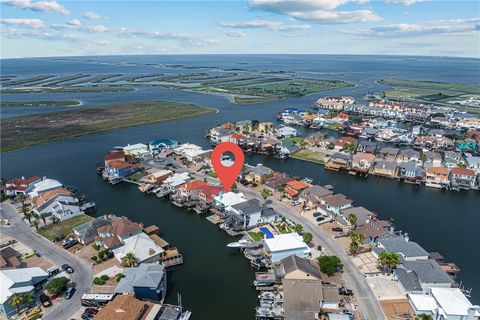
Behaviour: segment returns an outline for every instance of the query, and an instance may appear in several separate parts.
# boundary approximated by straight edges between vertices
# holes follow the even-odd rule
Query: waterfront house
[[[33,176],[29,178],[24,177],[11,179],[5,182],[5,195],[8,196],[16,196],[21,194],[25,195],[33,189],[35,184],[41,181],[42,179],[41,177],[37,176]]]
[[[163,301],[166,295],[167,287],[167,277],[165,267],[161,264],[143,263],[137,267],[127,268],[122,272],[124,276],[119,282],[114,291],[115,293],[122,294],[133,294],[138,299],[154,301]]]
[[[455,144],[454,140],[451,139],[447,137],[437,137],[439,138],[435,138],[435,144],[434,149],[437,150],[441,151],[448,150],[454,150]]]
[[[248,140],[248,138],[244,135],[239,133],[235,133],[231,135],[230,134],[228,141],[236,144],[240,146],[243,146],[247,144]]]
[[[169,312],[169,315],[164,319],[163,314],[160,318],[159,315],[161,309],[161,305],[152,303],[152,302],[137,299],[131,295],[127,294],[117,294],[113,300],[108,302],[105,307],[101,308],[95,316],[95,320],[145,320],[156,319],[177,320],[179,317],[180,311],[175,311]]]
[[[223,189],[220,186],[204,185],[199,188],[198,197],[199,200],[204,203],[210,203],[214,201],[214,198],[218,196]]]
[[[311,185],[303,181],[297,180],[292,180],[287,183],[284,191],[286,196],[291,199],[296,199],[302,190],[306,189],[307,188]]]
[[[477,189],[477,177],[474,171],[470,169],[466,168],[461,168],[457,167],[451,169],[450,174],[451,186],[455,188],[466,189]]]
[[[149,154],[150,152],[148,146],[142,143],[138,143],[132,145],[128,144],[127,146],[123,147],[123,152],[124,150],[125,155],[129,155],[134,157],[137,158],[142,158]]]
[[[274,175],[270,177],[265,180],[265,185],[267,189],[271,192],[275,192],[277,190],[283,190],[287,183],[291,181],[292,179],[285,173],[275,173]]]
[[[418,184],[424,181],[425,177],[425,174],[423,168],[415,161],[411,161],[407,162],[403,162],[399,164],[398,171],[398,175],[400,179],[408,183],[411,183]]]
[[[20,268],[16,269],[0,270],[0,314],[6,317],[14,316],[17,312],[16,307],[12,305],[11,299],[13,295],[22,295],[28,293],[34,294],[35,288],[48,279],[48,273],[38,267],[34,267],[32,268]],[[21,310],[29,306],[23,301],[18,307]]]
[[[371,219],[375,216],[375,214],[367,209],[363,207],[348,207],[348,208],[340,210],[340,214],[336,216],[336,220],[343,225],[348,226],[346,225],[351,225],[348,219],[351,214],[352,214],[356,217],[356,221],[355,225],[358,227],[363,225],[365,224]]]
[[[395,178],[397,175],[397,169],[398,165],[397,162],[393,161],[383,160],[376,160],[372,173],[376,175],[383,176],[391,178]]]
[[[382,239],[393,237],[393,230],[392,226],[390,222],[385,220],[378,220],[372,217],[366,220],[366,223],[357,227],[355,231],[363,235],[364,237],[364,244],[373,244],[377,242]]]
[[[257,226],[261,221],[262,212],[262,208],[258,199],[252,199],[230,206],[226,208],[227,212],[227,216],[229,216],[234,229],[239,230],[247,230]]]
[[[219,126],[214,128],[213,128],[209,131],[210,141],[215,144],[218,143],[222,142],[222,139],[223,141],[225,137],[228,137],[233,133],[232,130],[224,128],[223,126]]]
[[[396,160],[399,150],[398,148],[389,147],[385,147],[381,149],[380,150],[379,154],[386,160],[392,161],[390,160]]]
[[[435,137],[427,136],[420,136],[416,138],[414,144],[415,147],[424,150],[430,150],[434,148],[436,143],[436,139]]]
[[[122,262],[122,259],[129,253],[134,253],[136,260],[138,264],[145,262],[153,263],[157,263],[161,260],[161,256],[165,250],[155,243],[149,236],[142,232],[135,235],[125,239],[123,242],[123,246],[113,249],[113,253],[116,259],[120,262]]]
[[[377,144],[374,142],[367,140],[359,140],[357,146],[357,152],[373,153],[373,154],[375,153],[377,148]]]
[[[281,141],[276,139],[261,139],[260,142],[257,152],[261,154],[265,154],[269,155],[274,154],[277,147],[277,146],[281,144]]]
[[[376,250],[372,251],[373,255],[377,258],[381,251],[394,252],[400,255],[401,259],[406,261],[427,260],[429,256],[428,252],[421,247],[417,242],[410,241],[408,236],[401,236],[392,238],[379,240]]]
[[[64,186],[58,180],[47,178],[43,178],[40,182],[36,182],[30,192],[28,192],[28,197],[33,198],[38,196],[42,193],[52,190],[61,188]]]
[[[78,198],[74,196],[71,192],[63,188],[46,191],[40,194],[36,197],[32,198],[32,202],[35,206],[33,210],[37,215],[46,214],[53,215],[57,217],[60,221],[63,221],[79,215],[83,213],[80,208],[80,202]]]
[[[344,149],[345,149],[346,145],[350,144],[354,144],[356,145],[358,141],[357,139],[349,136],[341,136],[336,142],[334,148],[335,150],[340,151]]]
[[[235,131],[245,134],[248,134],[251,130],[251,121],[249,120],[243,120],[241,121],[237,121],[235,124]]]
[[[198,179],[196,179],[192,181],[184,184],[178,187],[176,191],[178,196],[180,196],[183,201],[189,201],[196,198],[200,192],[200,188],[206,185],[205,181]]]
[[[416,316],[428,315],[435,319],[462,320],[478,320],[480,317],[480,306],[473,306],[460,288],[449,288],[433,287],[425,294],[411,293],[407,295],[408,300],[415,313]]]
[[[425,169],[425,180],[426,186],[437,188],[445,188],[450,186],[450,180],[449,175],[450,171],[448,168],[444,167],[429,167]]]
[[[432,288],[451,288],[453,280],[448,275],[439,265],[436,261],[432,259],[427,260],[404,261],[393,271],[394,277],[405,294],[418,293],[426,293]]]
[[[247,201],[243,193],[237,193],[230,191],[231,192],[221,193],[217,196],[214,199],[214,205],[222,212],[227,208],[234,205]]]
[[[368,173],[374,162],[376,158],[374,154],[368,153],[358,152],[353,156],[351,166],[352,170],[353,170],[360,173]]]
[[[465,159],[467,163],[467,167],[472,170],[477,174],[480,174],[480,157],[478,156],[474,156],[470,155],[466,157],[465,158]]]
[[[149,142],[148,147],[151,153],[160,153],[166,151],[170,151],[178,147],[178,141],[170,139],[157,139]]]
[[[286,158],[288,157],[295,152],[299,150],[300,150],[300,148],[297,144],[292,141],[282,141],[280,144],[276,145],[275,150],[275,155],[278,157],[282,158]]]
[[[294,128],[282,125],[276,129],[276,133],[277,137],[282,138],[296,137],[298,135],[298,131]]]
[[[105,167],[105,171],[108,176],[112,178],[116,178],[123,179],[131,175],[140,169],[135,165],[132,164],[119,161],[110,161]]]
[[[465,160],[462,154],[462,153],[455,151],[445,151],[443,157],[443,161],[445,166],[450,169],[458,166],[462,164],[465,165]]]
[[[403,149],[405,150],[401,150],[399,155],[397,157],[397,161],[398,163],[405,162],[413,161],[418,162],[420,161],[420,152],[412,149]]]
[[[185,143],[186,144],[182,144],[174,150],[175,153],[181,157],[183,157],[189,162],[201,162],[208,158],[213,150],[205,150],[203,149],[199,146],[193,144]]]
[[[326,163],[325,168],[331,170],[338,171],[342,169],[346,169],[350,167],[351,163],[351,155],[345,153],[339,152],[335,152],[330,158],[328,162]]]
[[[326,136],[326,134],[321,132],[315,132],[306,137],[304,140],[308,146],[314,147],[318,147],[322,144],[320,143],[325,140]]]
[[[119,247],[125,240],[141,233],[143,230],[142,226],[138,224],[133,222],[126,218],[120,218],[113,216],[110,224],[107,224],[96,229],[97,233],[97,237],[95,237],[95,241],[98,246],[107,247],[111,249],[115,247]]]
[[[314,265],[310,260],[300,257],[296,255],[289,255],[281,260],[279,265],[275,269],[275,274],[283,279],[308,280],[322,280],[321,274],[318,266]]]
[[[72,229],[78,240],[78,241],[84,245],[87,245],[94,241],[97,234],[97,229],[104,226],[111,224],[111,220],[105,215],[98,217],[93,219],[83,224],[77,226]]]
[[[443,162],[442,156],[440,153],[431,151],[428,151],[424,153],[424,154],[426,161],[424,162],[424,166],[427,167],[431,166],[435,167],[439,167],[442,166],[442,162]]]
[[[271,122],[261,122],[258,124],[257,131],[263,133],[268,133],[273,132],[274,128],[274,124]]]
[[[122,162],[124,163],[129,161],[128,160],[132,157],[128,157],[126,156],[124,151],[122,150],[115,150],[107,153],[104,157],[104,166],[107,167],[109,163],[113,161]]]
[[[274,175],[274,171],[271,169],[267,167],[260,164],[256,165],[258,166],[249,166],[245,169],[249,172],[245,177],[245,180],[258,185],[259,184],[263,184],[266,180]]]
[[[271,263],[275,263],[291,255],[296,255],[302,258],[310,258],[311,250],[305,242],[304,242],[302,237],[296,233],[289,233],[287,234],[283,234],[275,235],[271,238],[263,239],[264,249],[268,258]]]
[[[320,206],[318,208],[319,212],[329,216],[334,217],[339,214],[341,210],[350,207],[354,200],[348,199],[344,194],[334,194],[322,198]]]
[[[302,190],[300,193],[299,197],[299,201],[303,202],[303,205],[307,207],[312,209],[317,207],[321,202],[321,201],[324,197],[332,195],[333,193],[332,191],[323,187],[316,185],[312,185],[307,188]]]
[[[164,170],[156,169],[152,168],[152,169],[145,170],[148,174],[144,177],[140,179],[140,182],[150,185],[160,186],[168,177],[172,175],[173,172],[170,170]]]

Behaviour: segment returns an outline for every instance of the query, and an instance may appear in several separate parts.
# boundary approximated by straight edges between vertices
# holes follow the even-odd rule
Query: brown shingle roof
[[[104,226],[97,229],[98,234],[99,233],[111,233],[119,236],[123,236],[137,231],[141,231],[142,229],[141,225],[136,224],[125,218],[121,218],[116,220],[115,220],[109,225]]]
[[[144,301],[139,300],[130,295],[118,295],[94,316],[94,320],[139,320],[144,319],[153,306],[154,304],[150,302]]]

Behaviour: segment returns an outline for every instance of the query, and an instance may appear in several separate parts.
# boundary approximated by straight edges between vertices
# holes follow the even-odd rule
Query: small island
[[[55,101],[1,101],[0,103],[0,107],[47,107],[68,106],[78,106],[82,103],[78,100],[57,100]]]
[[[133,102],[77,109],[4,119],[1,128],[1,152],[9,151],[47,142],[66,139],[81,135],[125,127],[189,117],[215,112],[215,109],[188,104],[165,101],[148,101],[144,102]]]

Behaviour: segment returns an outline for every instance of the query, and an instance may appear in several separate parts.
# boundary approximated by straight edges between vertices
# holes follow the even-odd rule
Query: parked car
[[[69,300],[69,298],[70,300],[75,292],[75,288],[73,287],[69,287],[71,288],[68,288],[65,294],[65,299]]]
[[[52,304],[50,299],[47,295],[42,293],[39,297],[39,299],[44,307],[50,307]]]
[[[41,257],[41,254],[35,250],[35,254],[37,257]]]
[[[79,242],[75,239],[71,239],[63,243],[63,245],[64,249],[68,249],[68,248],[72,247],[78,243]]]
[[[96,316],[93,314],[85,313],[84,312],[81,316],[82,319],[85,320],[90,320],[94,318]]]
[[[89,314],[93,314],[94,315],[98,313],[98,310],[93,308],[86,308],[84,312],[85,313]]]
[[[340,314],[349,315],[347,316],[353,317],[355,316],[354,312],[349,310],[342,310],[338,313]]]
[[[70,266],[68,264],[64,264],[63,266],[62,264],[62,270],[63,270],[68,273],[70,274],[74,273],[74,269]]]
[[[341,232],[344,230],[340,227],[333,227],[331,230],[334,232]]]
[[[316,220],[318,222],[325,220],[325,217],[319,216],[321,217],[317,217]]]
[[[313,214],[314,217],[318,217],[322,214],[320,212],[316,212],[314,213]]]
[[[343,288],[344,287],[340,288],[339,289],[339,293],[340,295],[351,296],[353,295],[353,291],[349,289]]]

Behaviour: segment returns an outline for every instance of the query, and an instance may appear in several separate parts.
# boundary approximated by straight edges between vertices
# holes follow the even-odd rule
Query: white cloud
[[[23,19],[7,18],[5,19],[0,19],[0,23],[7,25],[12,25],[21,26],[38,29],[41,28],[45,28],[45,25],[43,21],[39,19]]]
[[[425,0],[385,0],[385,3],[390,4],[401,4],[409,6],[410,5],[414,4],[415,3],[422,2]]]
[[[235,30],[233,31],[228,32],[227,31],[226,36],[231,37],[246,37],[247,35],[246,33],[240,30]]]
[[[89,33],[107,33],[110,29],[102,25],[92,25],[94,26],[83,25],[78,19],[74,19],[64,24],[55,24],[50,26],[50,28],[57,30],[72,30],[80,32]]]
[[[347,3],[352,2],[362,5],[368,2],[368,0],[299,0],[295,1],[287,0],[250,0],[250,5],[252,8],[275,13],[292,17],[298,20],[320,23],[344,23],[367,22],[382,20],[372,10],[368,9],[363,10],[341,11],[333,10],[338,7]]]
[[[66,23],[69,25],[74,26],[80,26],[82,25],[81,21],[77,19],[74,19]]]
[[[1,3],[19,8],[23,9],[27,9],[35,11],[46,12],[51,11],[59,13],[63,15],[69,15],[70,13],[64,6],[60,4],[56,1],[39,1],[33,2],[30,0],[1,0]]]
[[[180,43],[185,47],[203,47],[218,44],[219,42],[218,40],[201,37],[197,37],[189,34],[178,32],[164,33],[157,31],[147,31],[128,28],[123,27],[111,31],[112,34],[119,37],[129,38],[130,37],[141,37],[157,39],[178,41]]]
[[[102,19],[102,16],[99,14],[94,12],[88,11],[90,12],[86,12],[83,14],[83,18],[84,17],[91,20],[95,20]]]
[[[292,31],[305,30],[311,27],[308,25],[286,25],[283,23],[274,21],[264,20],[249,20],[251,21],[235,22],[220,22],[219,25],[223,27],[231,28],[246,29],[266,29],[274,31]]]

